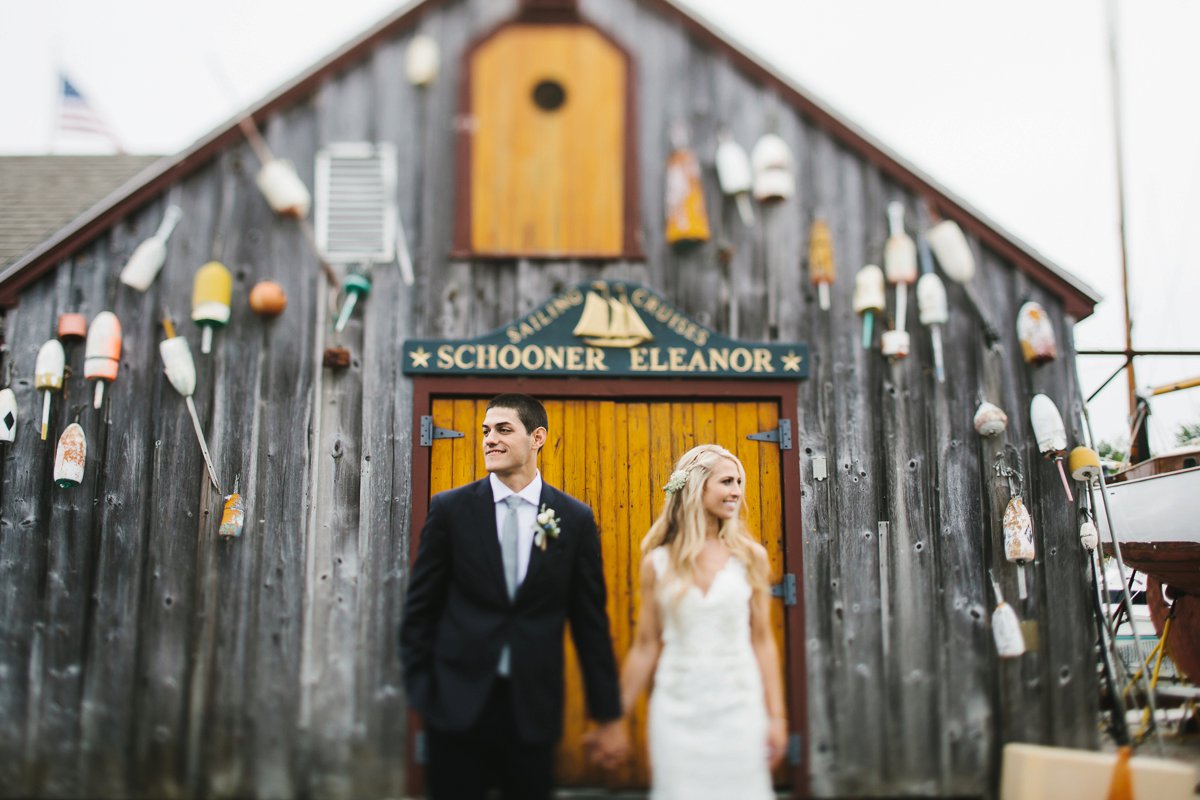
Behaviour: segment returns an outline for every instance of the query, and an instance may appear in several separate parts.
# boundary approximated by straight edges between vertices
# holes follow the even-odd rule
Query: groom
[[[600,725],[588,738],[596,759],[607,766],[620,761],[629,745],[622,722],[617,673],[609,631],[599,539],[591,508],[543,482],[535,460],[547,437],[547,414],[541,403],[528,395],[502,394],[488,404],[482,428],[486,478],[435,496],[431,501],[409,583],[400,638],[405,687],[410,706],[422,715],[428,738],[427,789],[433,800],[482,800],[489,786],[499,786],[505,799],[550,798],[554,747],[561,735],[563,710],[563,630],[569,620],[584,680],[589,713]],[[543,505],[557,521],[538,522]]]

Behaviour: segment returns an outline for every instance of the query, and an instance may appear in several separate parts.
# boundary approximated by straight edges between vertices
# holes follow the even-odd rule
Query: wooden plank
[[[936,454],[932,472],[937,490],[937,519],[935,525],[938,585],[942,588],[940,604],[942,646],[940,670],[940,729],[941,793],[952,795],[983,795],[989,791],[988,773],[992,755],[990,687],[988,673],[992,644],[988,623],[991,607],[986,601],[990,589],[984,568],[988,542],[978,534],[987,528],[978,501],[991,477],[986,463],[981,463],[973,423],[976,402],[980,354],[985,351],[984,337],[968,307],[957,296],[943,334],[946,380],[942,385],[926,372],[925,383],[930,388],[932,427],[927,447]],[[923,357],[930,353],[928,328],[921,328]]]
[[[430,492],[431,496],[454,487],[453,466],[453,440],[435,440],[431,446],[430,481]],[[432,406],[432,415],[434,427],[451,428],[455,423],[453,401],[445,399],[434,399]]]
[[[57,297],[69,281],[72,267],[68,264],[26,289],[20,305],[5,311],[6,349],[0,369],[13,371],[8,385],[13,389],[21,414],[14,441],[3,446],[3,480],[0,496],[0,723],[0,784],[15,795],[32,796],[45,775],[38,763],[26,757],[27,747],[38,743],[27,726],[40,716],[39,700],[43,678],[40,660],[44,637],[58,633],[41,625],[46,594],[54,590],[48,583],[61,581],[57,574],[48,574],[48,554],[54,548],[49,525],[51,492],[57,491],[50,479],[57,439],[70,412],[63,392],[56,393],[52,401],[52,424],[45,443],[40,440],[41,397],[32,380],[37,351],[54,330]]]
[[[273,270],[257,273],[259,265],[270,264],[262,229],[271,223],[271,212],[242,169],[236,152],[228,152],[218,160],[207,180],[210,210],[200,231],[177,241],[191,253],[163,285],[163,302],[173,310],[180,334],[191,334],[199,379],[194,399],[223,491],[211,488],[183,401],[159,377],[176,444],[188,472],[187,494],[172,484],[170,471],[160,472],[160,489],[170,508],[156,523],[156,530],[171,531],[170,520],[189,508],[204,507],[194,527],[195,625],[184,645],[193,656],[183,708],[186,750],[183,781],[190,791],[224,796],[251,792],[251,763],[237,743],[246,737],[253,722],[245,713],[248,697],[248,641],[255,634],[250,624],[257,580],[257,551],[252,543],[258,535],[256,442],[261,421],[262,403],[245,401],[257,397],[272,336],[287,336],[296,320],[286,315],[266,324],[250,312],[244,298],[259,276],[275,278]],[[202,355],[195,343],[195,328],[187,322],[193,271],[207,259],[219,259],[234,272],[234,299],[229,329],[216,334],[212,355]],[[236,481],[245,506],[243,538],[231,541],[219,540],[216,534],[224,494],[233,492]],[[152,646],[178,648],[166,632],[158,632]],[[228,235],[235,221],[244,226],[245,236]],[[189,196],[185,207],[194,207],[205,199]]]
[[[940,635],[934,611],[936,546],[930,519],[931,455],[926,449],[927,433],[919,364],[913,358],[891,364],[889,378],[885,378],[882,405],[887,506],[890,521],[889,574],[892,665],[895,671],[888,675],[887,692],[895,700],[896,718],[902,732],[889,751],[888,772],[895,790],[918,793],[935,793],[938,777],[937,645]]]
[[[655,449],[654,412],[656,407],[665,409],[665,404],[630,403],[628,407],[629,423],[629,478],[628,495],[630,502],[628,549],[625,557],[626,573],[623,589],[627,593],[621,604],[626,612],[622,621],[624,631],[617,650],[619,662],[623,663],[626,654],[633,643],[640,606],[640,566],[643,553],[641,543],[653,521],[661,483],[655,481],[654,470]],[[624,770],[621,783],[627,786],[646,786],[649,780],[646,727],[647,701],[643,695],[629,715],[631,742],[635,756]]]
[[[94,585],[97,545],[101,535],[98,499],[103,497],[105,453],[113,398],[108,398],[99,412],[92,407],[93,384],[85,380],[82,368],[82,352],[72,352],[70,365],[81,365],[71,376],[69,418],[77,417],[88,441],[87,467],[82,484],[65,491],[50,490],[45,581],[31,658],[31,693],[25,757],[32,767],[33,794],[77,795],[84,791],[78,766],[81,753],[80,726],[84,658],[87,646],[88,600]],[[104,246],[78,257],[72,267],[72,285],[79,290],[80,308],[90,320],[102,309],[111,308],[110,261]]]

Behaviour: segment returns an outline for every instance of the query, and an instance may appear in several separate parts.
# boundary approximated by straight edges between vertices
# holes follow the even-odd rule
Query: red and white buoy
[[[109,311],[102,311],[96,315],[88,329],[85,352],[84,373],[86,379],[96,381],[94,401],[94,408],[99,409],[103,401],[104,383],[113,381],[117,377],[122,346],[122,331],[120,323],[116,315]]]
[[[885,244],[884,261],[884,269],[888,282],[896,286],[896,306],[895,327],[896,331],[906,331],[907,295],[907,287],[917,280],[917,255],[915,242],[906,233],[904,227],[905,205],[897,200],[888,204],[887,210],[890,234]]]
[[[1019,310],[1017,322],[1017,334],[1024,359],[1028,363],[1038,365],[1057,359],[1056,337],[1048,316],[1044,308],[1036,301],[1028,301]]]
[[[1055,460],[1068,501],[1073,503],[1073,497],[1063,465],[1063,459],[1067,446],[1067,438],[1062,418],[1054,402],[1045,394],[1037,394],[1032,399],[1030,409],[1031,424],[1036,438],[1039,450],[1044,457]]]

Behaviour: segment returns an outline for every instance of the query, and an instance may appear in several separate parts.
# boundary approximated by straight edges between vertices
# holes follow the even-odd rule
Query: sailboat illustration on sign
[[[574,335],[583,338],[584,342],[592,346],[629,348],[653,339],[653,335],[643,322],[630,302],[623,294],[619,300],[609,297],[603,297],[594,290],[589,289],[579,321],[573,331]]]

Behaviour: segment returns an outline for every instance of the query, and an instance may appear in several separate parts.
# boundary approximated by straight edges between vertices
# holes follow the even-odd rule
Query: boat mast
[[[1108,35],[1112,101],[1112,108],[1118,202],[1118,215],[1123,304],[1125,327],[1125,349],[1129,412],[1130,420],[1135,416],[1137,403],[1136,379],[1133,359],[1132,328],[1129,293],[1127,233],[1126,229],[1124,172],[1120,81],[1118,52],[1117,15],[1116,0],[1108,0],[1105,4]]]

